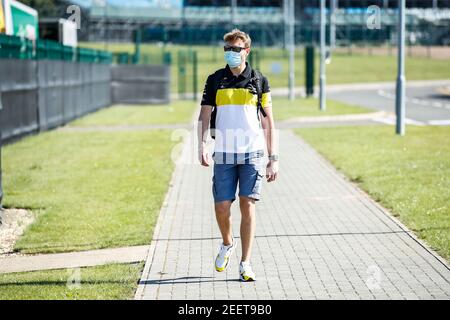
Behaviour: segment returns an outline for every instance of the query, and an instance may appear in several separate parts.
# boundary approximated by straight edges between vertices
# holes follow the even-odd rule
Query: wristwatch
[[[274,155],[270,155],[269,154],[268,159],[272,161],[277,161],[279,160],[279,156],[275,154]]]

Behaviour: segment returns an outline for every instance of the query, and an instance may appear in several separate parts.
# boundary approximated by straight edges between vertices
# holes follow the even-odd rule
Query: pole
[[[326,57],[325,30],[326,25],[325,16],[325,0],[320,0],[320,97],[319,101],[320,103],[320,111],[326,111],[326,78],[325,61]]]
[[[132,59],[133,64],[137,64],[139,63],[141,59],[140,54],[141,56],[140,46],[142,38],[141,29],[138,27],[135,31],[135,40],[134,38],[135,44],[135,49],[134,54]]]
[[[102,2],[103,6],[103,36],[104,46],[104,50],[107,51],[108,49],[106,30],[106,9],[107,3],[106,5],[106,0]]]
[[[336,14],[337,4],[337,0],[330,0],[330,49],[334,49],[336,44]]]
[[[236,17],[237,0],[232,0],[231,3],[231,7],[232,21],[233,27],[236,27],[237,24]]]
[[[289,0],[289,12],[290,10],[289,19],[289,100],[295,100],[295,91],[294,93],[295,87],[295,29],[294,31],[295,23],[295,11],[294,13],[295,5],[295,0]]]
[[[1,90],[0,93],[0,212],[2,208],[3,191],[2,184],[2,163],[1,159],[2,139],[2,132],[1,128],[2,120],[2,99]],[[1,214],[0,216],[0,226],[1,224]]]
[[[285,50],[287,50],[289,45],[288,46],[289,40],[289,22],[288,24],[289,18],[289,8],[290,0],[283,0],[283,7],[284,25],[284,46]]]
[[[396,89],[396,134],[404,136],[405,132],[405,76],[405,0],[398,0],[399,11],[398,22],[398,71]]]

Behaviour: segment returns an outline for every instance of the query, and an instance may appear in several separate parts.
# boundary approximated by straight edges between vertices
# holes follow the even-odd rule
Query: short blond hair
[[[247,48],[251,46],[251,40],[250,36],[246,33],[238,29],[233,29],[233,30],[225,34],[223,38],[225,42],[230,43],[234,42],[239,39],[243,41],[245,45],[246,49]]]

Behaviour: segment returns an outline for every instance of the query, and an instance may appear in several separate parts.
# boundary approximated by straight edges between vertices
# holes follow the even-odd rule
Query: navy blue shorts
[[[255,200],[259,200],[261,195],[264,163],[264,151],[258,151],[244,154],[222,153],[213,153],[214,165],[214,171],[212,191],[215,202],[230,201],[234,201],[236,197],[237,186],[239,185],[239,196],[243,196],[251,198]]]

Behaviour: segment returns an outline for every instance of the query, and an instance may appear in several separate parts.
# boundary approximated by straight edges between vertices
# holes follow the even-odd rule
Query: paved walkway
[[[446,262],[429,250],[404,227],[364,193],[348,181],[308,145],[288,130],[280,133],[281,175],[276,183],[264,185],[263,200],[257,205],[257,229],[252,262],[258,280],[254,283],[239,283],[238,278],[239,245],[225,274],[214,272],[213,261],[221,240],[214,214],[210,191],[212,171],[193,164],[179,164],[175,171],[170,189],[162,209],[141,280],[136,295],[137,299],[369,299],[414,299],[419,298],[450,299],[450,269]],[[238,239],[240,214],[235,203],[233,207],[234,235]]]
[[[37,255],[15,256],[0,257],[0,273],[4,273],[21,272],[43,270],[73,268],[94,266],[115,263],[131,263],[145,261],[150,246],[146,246],[138,246],[104,249],[76,252]]]
[[[212,171],[195,164],[177,164],[170,188],[159,218],[143,274],[136,293],[136,299],[373,299],[414,299],[418,298],[450,299],[450,268],[444,260],[428,249],[403,226],[363,192],[347,180],[307,144],[289,131],[282,130],[280,136],[281,172],[278,182],[264,185],[263,199],[257,206],[257,229],[252,260],[253,268],[259,280],[254,283],[239,283],[238,278],[238,263],[241,249],[240,243],[225,273],[216,273],[212,264],[221,240],[214,216],[210,190]],[[234,219],[234,236],[238,239],[240,215],[235,202],[232,212]]]

